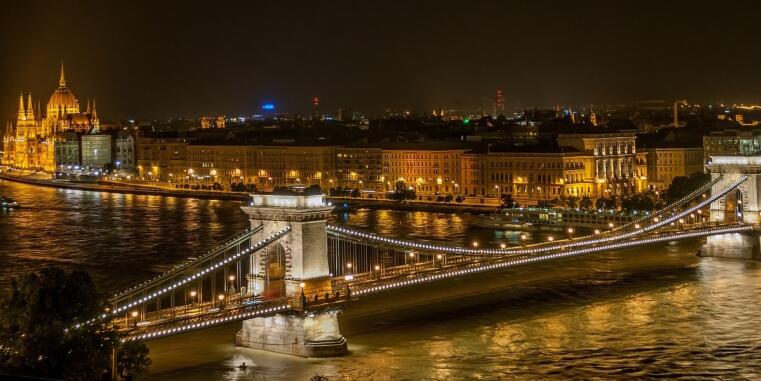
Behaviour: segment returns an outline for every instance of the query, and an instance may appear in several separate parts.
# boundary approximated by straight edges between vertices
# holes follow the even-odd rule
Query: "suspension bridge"
[[[684,239],[752,231],[758,218],[755,177],[718,163],[712,174],[712,180],[676,202],[627,224],[575,238],[499,248],[468,247],[391,237],[326,223],[333,208],[325,203],[323,195],[288,194],[256,194],[242,209],[249,215],[251,227],[193,259],[180,264],[166,272],[114,295],[100,319],[109,319],[129,339],[151,340],[238,321],[243,324],[235,339],[238,345],[303,356],[334,356],[346,353],[346,340],[340,333],[337,316],[346,304],[364,296],[459,277],[476,277],[481,273],[609,251]]]

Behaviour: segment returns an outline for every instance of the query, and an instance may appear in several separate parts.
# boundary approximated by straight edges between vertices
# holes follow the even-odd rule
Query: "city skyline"
[[[21,91],[43,99],[57,78],[57,66],[64,60],[70,85],[99,100],[99,108],[114,120],[254,114],[267,102],[288,113],[310,114],[313,98],[319,96],[321,111],[331,113],[343,108],[380,116],[385,108],[423,112],[440,107],[491,110],[496,89],[502,90],[506,112],[532,106],[615,104],[650,98],[687,99],[693,102],[751,103],[760,101],[761,83],[752,63],[758,59],[753,49],[736,49],[757,44],[760,35],[752,32],[750,19],[756,4],[738,4],[741,11],[722,18],[712,9],[666,4],[619,5],[616,9],[594,2],[581,5],[479,3],[466,6],[447,2],[388,5],[345,2],[293,6],[271,3],[206,7],[196,3],[128,4],[104,5],[82,2],[12,4],[6,15],[34,15],[30,18],[12,17],[3,22],[5,49],[15,59],[3,61],[0,95],[1,115],[6,122],[15,112],[16,98]],[[74,19],[88,21],[87,26],[69,21]]]

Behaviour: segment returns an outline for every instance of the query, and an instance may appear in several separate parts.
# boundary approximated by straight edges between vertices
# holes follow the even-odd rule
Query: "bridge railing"
[[[154,324],[139,326],[134,326],[122,331],[128,336],[128,340],[138,339],[141,340],[149,340],[196,330],[262,316],[266,316],[289,311],[291,308],[290,301],[284,297],[279,299],[265,300],[255,304],[243,305],[233,309],[222,309],[210,310],[205,313],[190,317],[185,317],[168,321],[164,321]]]

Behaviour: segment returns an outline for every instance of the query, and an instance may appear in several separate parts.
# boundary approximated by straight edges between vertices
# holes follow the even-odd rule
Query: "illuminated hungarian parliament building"
[[[18,112],[15,125],[9,121],[3,140],[3,152],[2,163],[7,166],[25,170],[35,170],[49,172],[55,172],[57,166],[72,161],[79,161],[78,142],[80,135],[87,133],[97,133],[100,126],[95,104],[91,108],[88,100],[86,112],[81,112],[79,101],[67,86],[62,63],[58,88],[54,90],[47,104],[45,116],[38,103],[36,110],[30,93],[25,101],[24,94],[20,95]]]

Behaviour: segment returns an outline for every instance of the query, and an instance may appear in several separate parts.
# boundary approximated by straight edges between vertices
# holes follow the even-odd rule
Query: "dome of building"
[[[62,64],[60,73],[59,86],[51,96],[47,105],[48,113],[55,113],[59,109],[64,113],[79,113],[79,108],[78,101],[72,92],[67,88],[64,73],[63,64]]]
[[[48,103],[48,109],[60,109],[64,110],[68,109],[73,108],[77,105],[77,101],[75,96],[69,89],[64,87],[56,89],[52,95]]]

